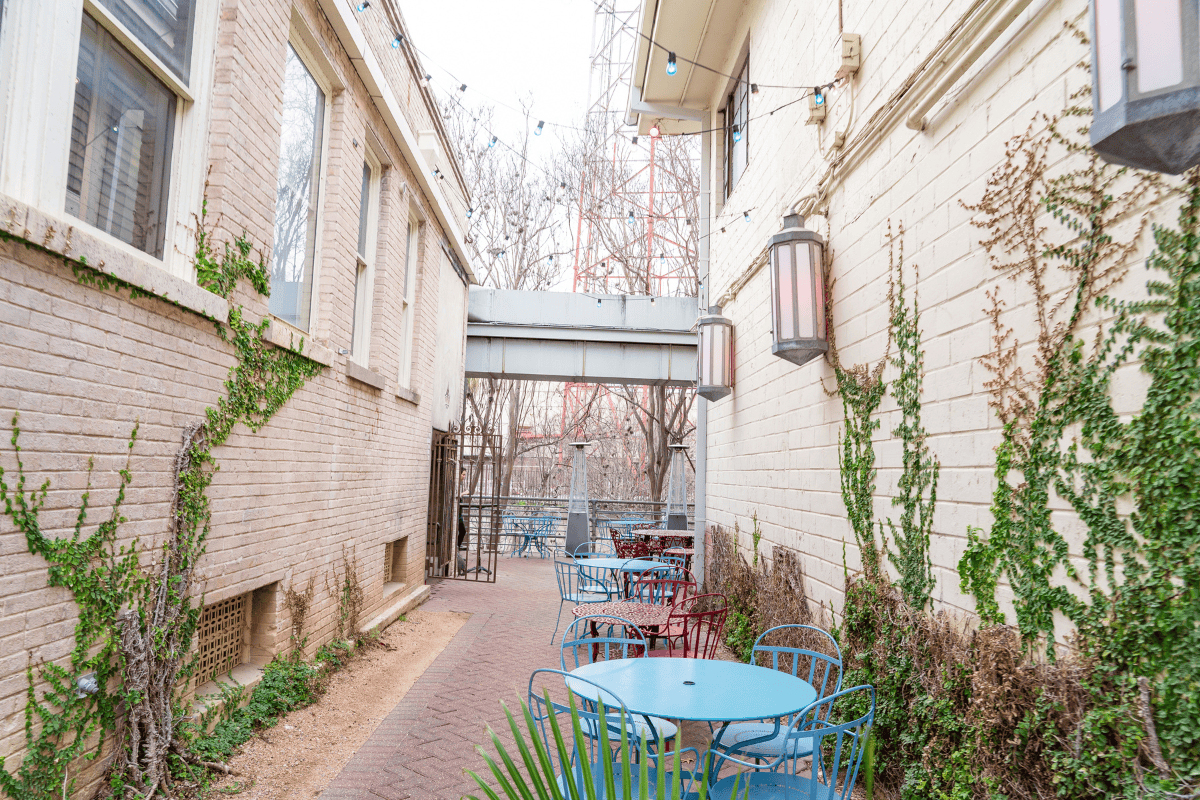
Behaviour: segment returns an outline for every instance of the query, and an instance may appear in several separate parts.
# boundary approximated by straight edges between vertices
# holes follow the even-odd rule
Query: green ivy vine
[[[188,656],[201,611],[193,586],[195,566],[205,552],[211,517],[207,492],[218,466],[212,454],[241,423],[258,432],[306,381],[318,375],[322,366],[302,356],[303,340],[296,350],[274,347],[262,338],[270,319],[248,320],[241,305],[231,305],[226,321],[215,323],[219,337],[231,344],[236,358],[224,383],[225,394],[205,412],[204,422],[188,427],[174,468],[175,492],[169,529],[155,561],[142,565],[138,543],[117,546],[121,504],[132,478],[128,465],[120,472],[120,485],[109,519],[85,537],[89,492],[83,494],[73,534],[63,539],[44,536],[38,519],[50,482],[28,491],[15,415],[11,440],[16,454],[17,480],[11,488],[0,478],[5,513],[25,535],[31,553],[43,556],[49,564],[48,584],[71,590],[80,614],[69,668],[51,662],[29,668],[26,713],[26,755],[16,773],[5,772],[0,758],[0,790],[18,800],[49,800],[69,794],[75,783],[68,770],[79,755],[96,758],[107,735],[117,730],[118,708],[126,717],[110,787],[121,797],[143,797],[171,792],[173,778],[204,759],[188,751],[190,732],[176,724],[184,715],[182,690],[195,662]],[[269,294],[270,276],[264,258],[252,258],[252,246],[244,233],[217,252],[212,248],[205,201],[199,220],[195,264],[198,284],[229,301],[242,278],[261,295]],[[89,267],[85,261],[3,231],[3,237],[55,256],[71,266],[80,282],[98,289],[127,289],[132,296],[148,296],[145,291]],[[90,694],[76,691],[76,681],[90,671],[97,675],[97,690]],[[36,692],[38,679],[48,688]],[[136,427],[128,445],[132,452]]]

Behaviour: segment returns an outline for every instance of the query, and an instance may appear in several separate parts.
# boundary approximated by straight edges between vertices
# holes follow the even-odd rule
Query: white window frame
[[[410,213],[406,232],[405,253],[405,268],[401,286],[401,329],[400,360],[398,372],[398,386],[411,392],[412,368],[414,341],[414,324],[416,287],[418,276],[418,267],[424,226],[416,213]]]
[[[368,144],[364,149],[364,162],[370,170],[367,195],[367,217],[364,253],[356,253],[355,287],[351,334],[351,360],[364,367],[369,366],[370,341],[372,325],[372,313],[374,302],[375,268],[378,255],[378,234],[381,216],[382,182],[383,164]],[[360,224],[363,211],[360,205]]]
[[[332,110],[336,96],[345,86],[336,78],[336,71],[321,49],[316,39],[303,21],[298,10],[293,7],[288,41],[325,95],[322,135],[320,173],[317,185],[317,211],[315,225],[312,284],[308,324],[307,330],[301,329],[271,314],[271,319],[281,325],[312,337],[319,330],[320,318],[320,292],[323,250],[325,211],[328,185]],[[275,142],[277,151],[281,143]]]
[[[201,209],[207,154],[219,5],[218,0],[197,0],[192,35],[190,77],[185,83],[96,0],[5,0],[5,20],[0,32],[0,74],[6,75],[7,86],[0,89],[0,192],[60,221],[63,229],[72,226],[127,254],[194,283],[195,218]],[[89,14],[177,97],[168,176],[167,222],[161,260],[66,212],[67,179],[71,139],[71,124],[83,13]]]

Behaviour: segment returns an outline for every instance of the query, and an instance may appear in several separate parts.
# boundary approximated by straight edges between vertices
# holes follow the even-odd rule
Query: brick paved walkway
[[[529,676],[535,668],[559,666],[559,649],[550,643],[559,603],[552,560],[502,558],[496,584],[450,581],[437,583],[423,608],[430,611],[459,611],[473,614],[445,649],[408,692],[320,797],[324,800],[430,800],[457,800],[467,793],[480,794],[464,769],[487,770],[474,747],[485,742],[485,723],[501,733],[507,728],[500,700],[516,710],[526,694]],[[564,627],[572,619],[569,607],[563,609]]]

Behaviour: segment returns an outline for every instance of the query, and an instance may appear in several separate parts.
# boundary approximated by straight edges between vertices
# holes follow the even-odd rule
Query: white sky
[[[580,125],[587,102],[591,34],[595,5],[591,0],[400,0],[401,9],[426,69],[433,75],[435,89],[440,95],[457,87],[442,69],[448,70],[467,86],[465,105],[484,103],[495,107],[496,134],[502,139],[525,127],[521,114],[503,107],[502,103],[518,109],[522,100],[531,101],[534,120]],[[545,136],[548,148],[556,145],[554,136]]]

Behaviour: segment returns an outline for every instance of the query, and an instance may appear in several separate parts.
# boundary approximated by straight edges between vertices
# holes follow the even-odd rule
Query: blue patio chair
[[[585,664],[616,659],[644,657],[649,653],[644,633],[631,621],[620,617],[604,615],[590,615],[576,619],[565,631],[560,650],[560,664],[563,670],[574,669]],[[671,739],[678,729],[674,723],[657,717],[648,717],[652,724],[649,729],[636,719],[632,722],[633,732],[638,737],[647,737],[649,747],[653,747],[657,738]]]
[[[551,644],[557,637],[557,630],[561,622],[562,605],[569,601],[576,605],[603,602],[613,599],[613,593],[606,582],[591,582],[581,574],[580,565],[572,558],[556,558],[554,562],[556,577],[560,594],[560,605],[555,629],[552,635]]]
[[[603,540],[593,540],[595,541],[584,542],[578,545],[571,555],[575,558],[585,558],[595,556],[616,556],[616,552],[611,543]]]
[[[757,771],[731,775],[716,782],[710,789],[709,796],[715,798],[728,797],[736,784],[740,800],[773,800],[788,797],[830,800],[849,800],[856,781],[867,736],[873,721],[875,706],[875,688],[864,684],[817,700],[795,716],[784,735],[785,744],[780,754],[767,763],[751,763],[715,749],[710,775],[717,775],[724,763],[728,762]],[[796,753],[806,749],[811,757],[810,775],[799,775],[800,765],[809,759]],[[846,722],[832,721],[860,712],[865,706],[866,712]],[[800,740],[808,741],[808,747],[800,747]]]
[[[760,635],[754,644],[750,664],[787,672],[806,681],[816,689],[818,701],[840,691],[842,676],[842,658],[836,641],[828,632],[813,626],[792,624],[774,627]],[[781,722],[773,721],[731,723],[726,726],[712,742],[713,749],[754,759],[774,759],[781,755],[787,739],[786,725],[793,720]],[[806,636],[814,650],[805,647],[765,644],[769,636],[776,641],[781,637],[790,635],[793,639]],[[812,739],[796,738],[791,741],[795,751],[790,755],[801,758],[811,755]]]
[[[568,781],[572,781],[579,797],[588,796],[582,767],[585,758],[590,767],[596,800],[618,800],[606,796],[602,759],[613,761],[617,790],[620,795],[623,776],[617,750],[604,745],[605,740],[619,746],[621,725],[625,723],[631,755],[636,756],[637,741],[627,721],[633,720],[651,735],[654,741],[666,741],[648,717],[628,712],[622,700],[595,683],[560,670],[539,669],[530,674],[528,706],[542,744],[556,767],[560,792],[569,797]],[[580,723],[581,736],[573,736],[571,722],[571,706],[569,702],[557,702],[538,692],[535,682],[545,683],[548,677],[552,683],[561,678],[578,698],[575,703]],[[669,752],[659,755],[648,752],[649,794],[644,800],[655,798],[657,793],[657,772],[660,757],[668,768],[675,754]],[[569,763],[564,763],[557,748],[552,728],[556,723],[571,753]],[[682,768],[678,777],[683,789],[677,796],[687,797],[697,772]],[[689,755],[700,765],[700,753],[694,748],[680,749],[680,757]],[[635,769],[629,777],[636,793],[639,774]],[[669,770],[665,777],[669,790],[673,777]],[[601,712],[608,724],[600,724]]]

